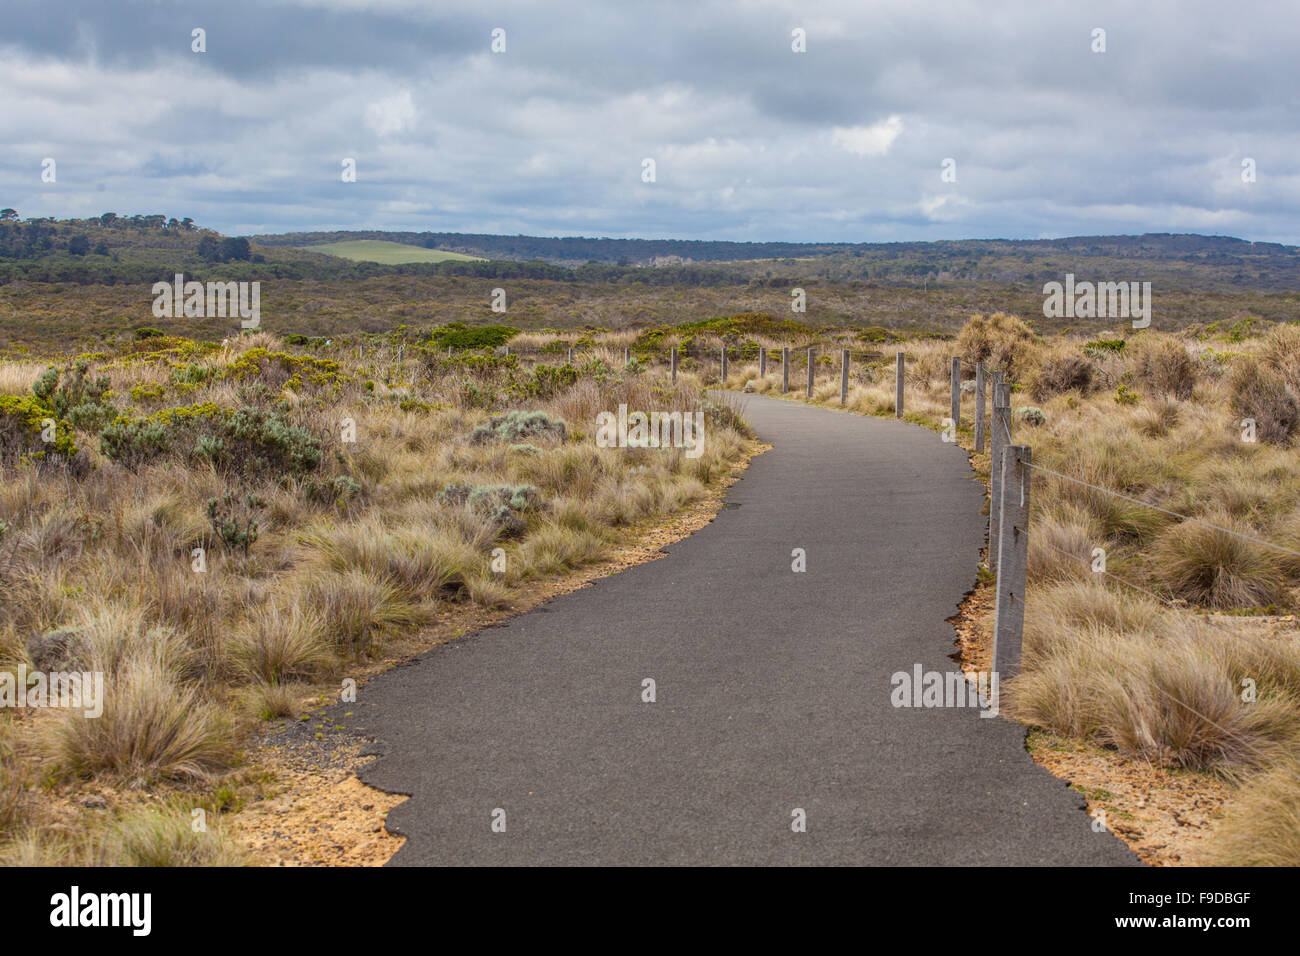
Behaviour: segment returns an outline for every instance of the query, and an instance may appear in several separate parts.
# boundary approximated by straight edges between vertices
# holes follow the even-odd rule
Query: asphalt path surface
[[[498,626],[442,646],[367,683],[351,708],[381,757],[361,774],[367,784],[412,796],[388,815],[388,829],[409,838],[390,865],[605,864],[1125,865],[1137,860],[1115,836],[1094,830],[1079,795],[1030,760],[1022,727],[972,707],[896,707],[894,673],[955,672],[953,616],[975,579],[985,532],[981,492],[962,449],[917,426],[747,395],[744,413],[772,450],[754,459],[712,524],[666,549],[667,556],[605,578]],[[792,571],[794,549],[804,549],[807,571]],[[646,678],[654,681],[655,702],[644,701]]]

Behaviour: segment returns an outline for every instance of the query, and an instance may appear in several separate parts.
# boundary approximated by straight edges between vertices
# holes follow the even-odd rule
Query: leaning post
[[[950,413],[954,431],[960,426],[961,398],[961,357],[951,357],[950,384],[951,393],[950,400]]]
[[[1001,464],[1003,449],[1009,445],[1008,437],[1010,422],[1009,387],[999,384],[994,387],[993,395],[994,405],[991,425],[989,531],[987,554],[989,570],[996,573],[999,559],[999,538],[1001,527]]]
[[[896,356],[896,395],[895,404],[896,408],[895,417],[901,419],[904,413],[904,383],[905,361],[905,352],[899,351]]]
[[[1023,635],[1031,482],[1031,447],[1007,445],[1003,450],[1001,472],[1002,526],[998,569],[992,668],[1000,681],[1014,676],[1020,669]]]

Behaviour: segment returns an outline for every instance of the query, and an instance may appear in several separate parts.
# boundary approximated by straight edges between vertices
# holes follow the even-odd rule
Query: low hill
[[[1169,289],[1289,291],[1300,285],[1300,247],[1228,237],[1173,234],[1080,237],[1028,240],[983,239],[888,243],[758,243],[700,240],[653,240],[574,237],[501,236],[459,233],[356,231],[252,236],[253,241],[268,247],[289,245],[310,248],[324,244],[370,240],[432,250],[451,251],[496,262],[538,263],[611,277],[616,269],[663,274],[664,278],[634,278],[656,284],[717,284],[719,271],[743,282],[780,285],[801,280],[863,281],[922,286],[937,282],[1028,283],[1042,284],[1072,272],[1082,278],[1110,281],[1152,281]]]
[[[446,261],[483,261],[482,257],[471,256],[460,253],[421,247],[392,241],[368,239],[356,239],[300,247],[310,251],[343,258],[354,261],[374,262],[383,264],[436,263]]]

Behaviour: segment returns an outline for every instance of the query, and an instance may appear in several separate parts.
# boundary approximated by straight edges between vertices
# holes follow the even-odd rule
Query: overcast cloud
[[[850,241],[1190,232],[1300,243],[1300,125],[1297,121],[1300,7],[1288,2],[916,2],[912,0],[541,3],[441,3],[398,0],[227,0],[221,2],[6,2],[0,32],[0,202],[27,216],[83,217],[108,211],[186,216],[227,233],[364,228],[553,235]],[[356,158],[357,183],[340,182],[344,157]],[[57,182],[41,182],[42,159],[57,161]],[[192,29],[206,29],[206,53],[191,52]],[[505,29],[506,52],[491,52],[493,28]],[[940,180],[944,159],[956,160],[956,183]],[[794,29],[806,30],[806,53],[791,51]],[[1242,161],[1255,160],[1257,181],[1242,182]],[[1092,52],[1096,27],[1106,30],[1106,53]],[[645,158],[655,160],[656,182],[641,181]]]

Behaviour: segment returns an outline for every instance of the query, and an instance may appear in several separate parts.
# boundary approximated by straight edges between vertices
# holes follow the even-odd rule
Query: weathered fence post
[[[812,400],[814,387],[814,349],[809,348],[807,352],[807,398]]]
[[[896,409],[896,418],[902,418],[904,411],[904,387],[905,353],[899,350],[896,357],[896,397],[895,401]]]
[[[974,447],[976,452],[983,452],[985,447],[986,413],[986,380],[984,364],[980,361],[976,366],[975,435],[975,443]]]
[[[574,349],[569,347],[567,354],[567,364],[571,366],[573,365],[574,355]]]
[[[950,410],[954,431],[960,426],[961,402],[961,357],[951,357],[950,385],[951,389]]]
[[[677,376],[678,357],[677,356],[677,348],[673,347],[670,352],[671,381],[675,383]]]
[[[767,373],[767,349],[765,348],[760,348],[759,357],[759,377],[764,378]]]
[[[789,389],[789,370],[790,366],[789,347],[782,347],[782,394],[787,393]]]
[[[624,360],[625,368],[630,365],[631,356],[630,355],[630,347],[625,347],[625,351]]]
[[[842,365],[841,374],[841,405],[843,406],[847,404],[848,391],[849,387],[849,376],[850,358],[849,349],[843,348],[841,354]]]
[[[989,571],[996,572],[998,567],[1001,499],[1001,463],[1003,449],[1009,445],[1008,436],[1010,415],[1009,398],[1004,399],[1004,395],[1009,395],[1009,387],[998,384],[993,387],[993,416],[991,425],[989,533],[987,554]]]
[[[1027,563],[1031,474],[1031,447],[1009,445],[1003,448],[1000,485],[1002,506],[993,649],[993,672],[999,675],[999,681],[1012,677],[1020,669],[1025,602],[1024,597]]]
[[[721,374],[720,384],[726,385],[725,384],[728,372],[728,363],[726,347],[724,344],[721,348],[720,366]]]

